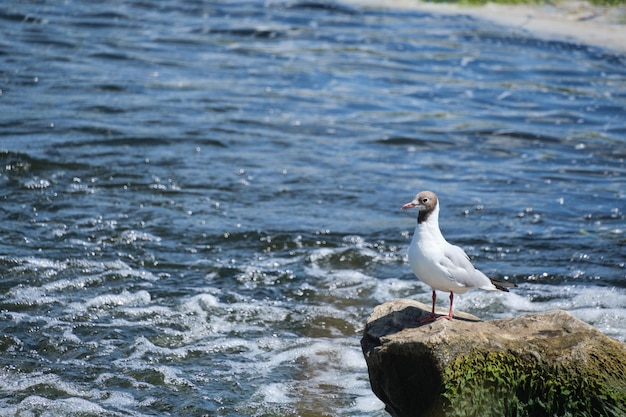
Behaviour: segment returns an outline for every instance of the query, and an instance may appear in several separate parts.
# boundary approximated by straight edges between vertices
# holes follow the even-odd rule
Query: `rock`
[[[532,417],[553,416],[626,416],[626,345],[607,336],[564,311],[554,311],[515,318],[483,322],[473,316],[457,312],[454,320],[440,320],[420,326],[418,319],[429,314],[431,307],[415,301],[400,299],[377,305],[367,322],[361,344],[368,368],[372,390],[386,405],[386,410],[395,417],[446,416],[498,416]]]

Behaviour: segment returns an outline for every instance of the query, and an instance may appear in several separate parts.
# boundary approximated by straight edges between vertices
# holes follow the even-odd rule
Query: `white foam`
[[[131,244],[137,241],[160,242],[161,238],[146,232],[141,232],[134,230],[129,230],[122,232],[118,239],[119,242],[125,244]]]
[[[38,271],[43,268],[59,271],[67,268],[66,262],[62,262],[50,260],[44,258],[28,257],[16,259],[17,258],[7,258],[3,257],[2,259],[10,261],[12,263],[18,263],[18,265],[11,268],[11,270],[18,272],[33,271]]]
[[[122,261],[100,262],[93,262],[88,260],[70,259],[63,261],[54,261],[43,258],[28,257],[12,261],[20,263],[11,270],[17,272],[34,272],[41,276],[50,278],[70,269],[77,269],[82,272],[79,277],[63,278],[36,286],[21,285],[11,288],[6,294],[13,302],[28,305],[43,305],[58,302],[63,302],[63,293],[72,290],[80,289],[106,281],[107,277],[112,273],[127,277],[135,277],[149,281],[156,281],[158,278],[148,271],[135,270]]]
[[[64,415],[80,415],[84,414],[120,416],[123,414],[109,412],[94,402],[75,397],[51,400],[37,395],[27,397],[17,405],[9,407],[0,411],[0,416],[39,416],[44,417]]]
[[[86,287],[92,284],[101,282],[103,278],[99,275],[88,275],[82,276],[72,279],[62,279],[45,284],[41,286],[42,290],[49,293],[52,292],[65,291],[63,290],[81,289]]]
[[[179,309],[193,314],[188,316],[186,324],[193,328],[195,334],[226,334],[234,331],[241,332],[257,330],[265,330],[274,323],[285,321],[291,312],[289,308],[280,302],[255,300],[232,293],[231,297],[238,297],[240,301],[225,303],[221,303],[218,298],[210,294],[201,294],[194,296],[183,302]]]
[[[106,294],[94,297],[83,304],[86,308],[91,309],[95,308],[100,309],[104,307],[110,307],[130,305],[141,305],[149,303],[152,300],[150,295],[146,290],[141,290],[133,293],[125,291],[119,294]]]
[[[472,291],[454,298],[455,309],[467,311],[484,319],[501,318],[519,316],[530,313],[538,313],[558,309],[567,311],[576,317],[592,325],[603,332],[622,341],[626,340],[626,311],[624,301],[626,297],[626,289],[615,287],[606,287],[577,284],[564,284],[554,285],[536,284],[523,284],[507,293],[500,292]]]
[[[324,289],[332,293],[332,296],[338,298],[354,298],[359,297],[363,292],[370,291],[374,291],[377,283],[375,278],[353,269],[328,270],[321,267],[317,263],[305,268],[306,274],[316,279],[315,291]]]
[[[326,260],[334,256],[341,255],[346,252],[352,250],[357,249],[360,257],[368,259],[377,264],[385,264],[398,262],[398,259],[402,259],[404,252],[379,252],[369,247],[367,243],[362,237],[356,236],[349,236],[343,239],[347,242],[346,246],[343,246],[335,248],[320,248],[312,250],[308,255],[307,259],[311,265],[316,266],[323,265]]]
[[[168,385],[182,386],[191,387],[196,386],[188,379],[180,376],[181,371],[175,367],[169,366],[161,365],[153,368],[162,375],[164,379],[164,383]]]
[[[407,297],[430,303],[430,289],[415,278],[377,278],[353,266],[333,270],[331,265],[346,248],[315,250],[312,257],[296,256],[298,262],[307,261],[295,274],[302,283],[288,283],[313,294],[312,301],[298,302],[288,299],[257,299],[248,291],[227,290],[204,286],[188,297],[176,299],[177,304],[163,303],[144,290],[114,292],[105,285],[110,274],[138,276],[138,272],[122,262],[112,267],[94,263],[84,267],[90,271],[75,278],[56,279],[39,287],[15,287],[13,295],[20,294],[26,299],[35,295],[63,301],[70,296],[73,303],[65,303],[64,312],[70,315],[83,312],[103,318],[98,325],[118,329],[146,327],[159,329],[158,337],[137,336],[124,350],[124,359],[112,360],[112,370],[96,377],[95,387],[109,386],[108,380],[121,378],[137,390],[151,390],[150,382],[134,380],[136,370],[159,374],[164,383],[173,387],[191,387],[194,392],[211,392],[211,381],[242,381],[257,387],[252,396],[254,411],[265,408],[286,413],[312,397],[322,398],[332,390],[343,404],[340,412],[352,415],[382,415],[384,406],[371,391],[367,375],[367,368],[359,346],[360,330],[372,305],[400,297]],[[564,285],[524,284],[509,293],[474,291],[455,297],[455,308],[472,312],[484,319],[508,317],[558,308],[564,308],[608,334],[625,334],[624,289]],[[56,379],[70,397],[85,400],[84,407],[96,402],[107,415],[127,409],[133,416],[141,405],[132,395],[133,391],[105,392],[67,385]],[[273,285],[280,268],[289,267],[290,259],[257,258],[245,267],[241,266],[237,285],[245,288],[246,280],[257,279],[260,286]],[[62,318],[46,318],[47,325],[69,342],[81,343],[68,322]],[[87,342],[88,348],[97,349],[99,355],[121,358],[119,340],[104,340]],[[197,356],[216,361],[217,366],[205,368],[204,375],[185,374],[189,361],[194,361]],[[86,300],[76,301],[84,288],[95,295]],[[10,313],[13,320],[32,319],[27,313]],[[438,306],[447,306],[447,294],[439,293]],[[28,409],[20,404],[10,409],[24,414]],[[76,268],[68,262],[52,268]],[[15,392],[24,392],[30,385],[23,383]],[[142,400],[148,406],[155,398],[147,398]],[[51,405],[61,409],[69,404]]]
[[[71,329],[67,328],[63,330],[63,340],[66,344],[68,342],[77,344],[81,343],[81,339],[73,333]]]
[[[370,413],[383,410],[385,408],[385,404],[383,402],[370,392],[361,392],[359,396],[355,400],[354,407],[353,407],[356,411],[364,413]]]
[[[141,324],[159,323],[162,320],[169,321],[169,317],[176,314],[170,307],[151,304],[148,305],[132,306],[125,305],[119,311],[124,313],[127,318],[132,319],[134,323]]]
[[[39,190],[41,190],[47,188],[51,185],[50,181],[46,179],[36,177],[30,180],[29,180],[24,183],[24,187],[28,189]]]
[[[10,289],[7,293],[7,298],[11,299],[11,303],[26,305],[44,305],[53,303],[57,301],[57,297],[49,296],[43,288],[33,287],[28,286],[24,287],[18,286]]]
[[[261,371],[268,376],[285,373],[284,369],[306,369],[307,380],[298,381],[298,388],[291,387],[299,397],[308,393],[316,393],[320,395],[331,386],[349,396],[359,398],[364,397],[361,406],[371,410],[382,409],[382,404],[376,400],[369,387],[369,383],[367,379],[367,368],[356,339],[296,338],[283,340],[283,350],[279,352],[273,349],[268,352],[262,351],[256,359],[255,372]],[[289,383],[276,386],[276,391],[271,390],[269,394],[277,394],[278,398],[293,400],[292,396],[280,397],[280,391],[290,387]],[[276,346],[271,340],[264,340],[262,346]],[[258,362],[263,362],[261,367]]]
[[[405,280],[407,279],[388,278],[383,280],[381,279],[377,280],[377,284],[372,296],[377,303],[382,303],[397,298],[407,297],[421,300],[422,296],[422,293],[427,294],[425,297],[430,297],[431,292],[426,285],[415,279]]]
[[[341,365],[343,369],[352,371],[365,370],[367,369],[366,363],[362,353],[360,349],[349,348],[345,346],[341,346],[344,347],[338,351],[338,361]]]
[[[293,400],[289,397],[288,393],[293,391],[293,388],[287,384],[283,383],[271,383],[261,387],[256,394],[262,396],[264,402],[269,403],[278,403],[282,404],[291,403]]]
[[[157,356],[183,358],[187,357],[189,350],[183,347],[177,348],[172,348],[157,346],[145,337],[140,335],[135,341],[132,347],[132,353],[126,358],[116,361],[120,363],[127,364],[134,361],[133,360],[152,356]]]
[[[6,392],[18,392],[27,390],[39,386],[52,386],[70,396],[75,396],[80,397],[89,396],[89,392],[74,384],[63,381],[60,377],[54,374],[46,374],[36,372],[28,374],[11,374],[12,378],[10,380],[7,378],[0,378],[0,388]]]
[[[108,404],[117,407],[117,408],[122,407],[133,407],[138,405],[137,401],[135,400],[133,396],[126,392],[112,392],[107,395],[107,398],[103,399],[103,404]]]

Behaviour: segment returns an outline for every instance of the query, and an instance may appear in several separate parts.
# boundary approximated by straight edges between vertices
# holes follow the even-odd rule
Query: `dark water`
[[[619,340],[626,340],[626,58],[586,46],[540,40],[470,18],[395,11],[364,10],[334,3],[295,1],[133,1],[95,2],[71,0],[0,4],[0,189],[2,222],[0,244],[0,415],[84,416],[213,415],[244,416],[385,416],[370,390],[358,338],[373,306],[398,296],[430,301],[428,289],[412,277],[405,258],[416,215],[398,210],[420,189],[436,190],[442,203],[441,226],[448,239],[464,247],[479,268],[491,276],[516,281],[520,287],[509,295],[474,291],[457,297],[457,307],[488,319],[562,308]]]

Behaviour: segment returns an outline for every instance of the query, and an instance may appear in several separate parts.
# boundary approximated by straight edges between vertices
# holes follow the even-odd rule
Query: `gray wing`
[[[444,257],[441,261],[441,265],[449,279],[454,282],[463,287],[483,287],[492,288],[491,280],[481,272],[474,268],[467,254],[459,246],[449,245],[444,250]]]

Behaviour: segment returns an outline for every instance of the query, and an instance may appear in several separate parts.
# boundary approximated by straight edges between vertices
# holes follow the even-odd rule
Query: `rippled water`
[[[311,416],[385,416],[382,405],[371,393],[358,339],[373,306],[399,296],[430,302],[429,290],[412,276],[405,257],[416,216],[398,209],[422,189],[437,191],[442,203],[441,226],[448,239],[464,247],[479,268],[495,278],[508,277],[520,287],[507,295],[474,291],[457,297],[457,307],[490,320],[559,308],[568,311],[617,339],[626,340],[626,161],[626,58],[585,46],[546,41],[465,17],[364,9],[323,2],[268,1],[121,1],[96,3],[72,1],[0,4],[0,165],[2,232],[0,242],[0,349],[3,361],[0,377],[0,415],[142,416],[146,415]]]

